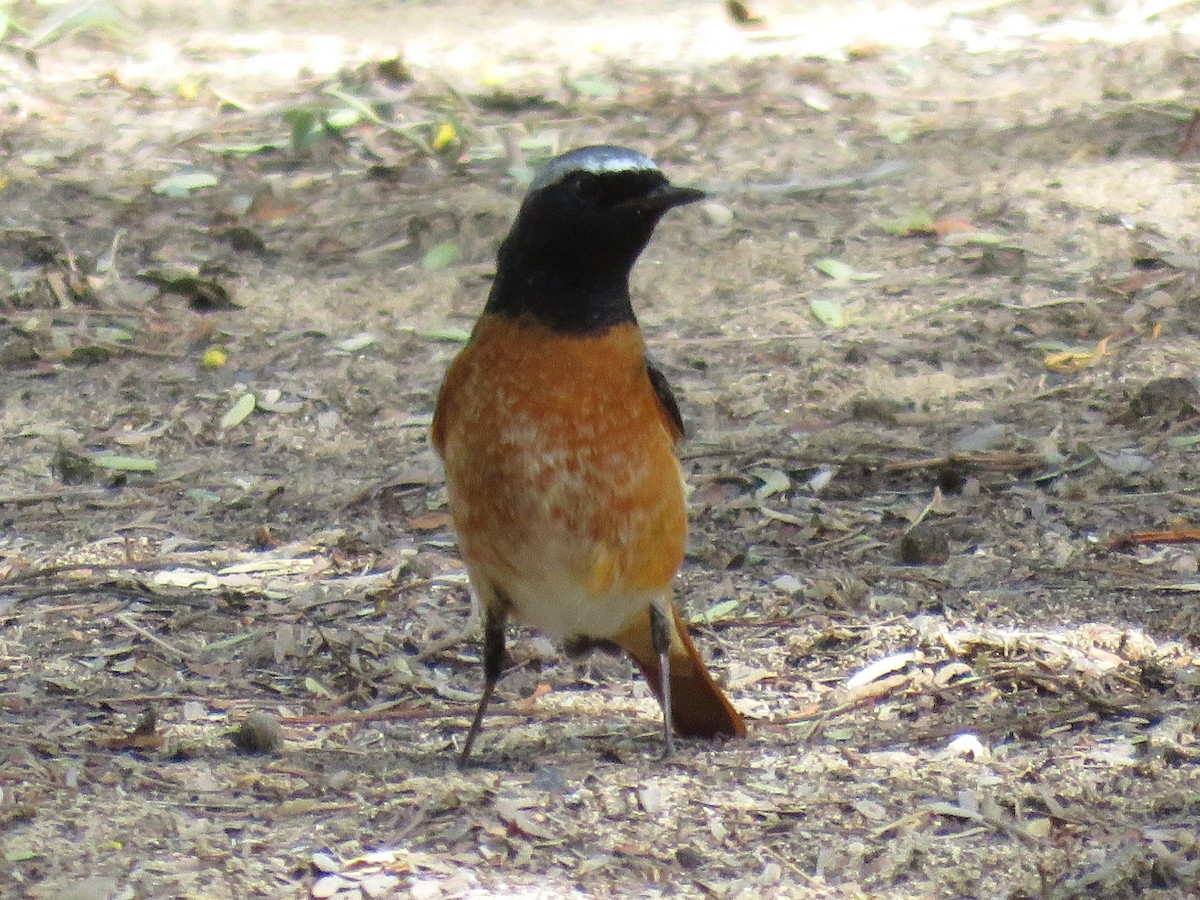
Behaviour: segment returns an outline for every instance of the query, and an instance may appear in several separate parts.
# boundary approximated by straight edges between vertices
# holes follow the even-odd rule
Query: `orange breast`
[[[452,514],[467,567],[505,589],[510,582],[526,585],[525,595],[534,596],[538,586],[604,602],[666,591],[682,560],[686,531],[685,495],[668,420],[647,377],[642,339],[635,325],[614,326],[595,336],[560,335],[533,323],[486,315],[446,376],[435,416],[433,440],[445,463]],[[523,617],[532,624],[552,627],[553,610],[538,609]]]

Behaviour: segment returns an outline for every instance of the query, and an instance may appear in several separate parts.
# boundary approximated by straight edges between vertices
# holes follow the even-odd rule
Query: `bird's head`
[[[486,310],[499,314],[528,315],[559,330],[587,331],[624,321],[635,321],[629,301],[628,278],[632,266],[648,242],[659,219],[671,208],[704,199],[704,191],[674,186],[648,156],[633,150],[614,146],[588,146],[552,158],[534,177],[512,228],[500,248],[497,275]]]

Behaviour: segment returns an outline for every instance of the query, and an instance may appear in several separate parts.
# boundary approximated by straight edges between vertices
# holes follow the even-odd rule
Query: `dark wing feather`
[[[646,367],[649,380],[661,407],[673,439],[677,442],[683,439],[686,433],[684,424],[678,404],[671,388],[664,374],[647,357]]]

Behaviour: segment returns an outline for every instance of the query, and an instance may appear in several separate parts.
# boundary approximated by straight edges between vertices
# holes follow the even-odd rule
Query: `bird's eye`
[[[601,190],[599,177],[589,173],[580,173],[576,178],[573,185],[574,194],[580,201],[591,202],[599,197]]]

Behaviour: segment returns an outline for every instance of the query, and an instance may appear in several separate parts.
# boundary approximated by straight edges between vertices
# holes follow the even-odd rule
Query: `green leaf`
[[[307,677],[304,682],[306,689],[311,693],[325,698],[332,699],[333,697],[332,693],[315,679],[311,677]]]
[[[111,342],[115,343],[132,341],[134,337],[132,333],[122,328],[109,326],[98,326],[95,330],[95,335],[97,340]]]
[[[880,225],[887,233],[899,236],[906,236],[914,234],[923,234],[932,232],[934,221],[933,215],[927,209],[917,208],[912,210],[906,215],[898,219],[881,221]]]
[[[184,497],[189,500],[199,504],[205,506],[220,502],[220,495],[213,491],[201,488],[191,488],[184,491]]]
[[[814,266],[818,271],[836,281],[865,281],[874,280],[881,277],[877,274],[859,272],[848,264],[836,259],[828,258],[817,261]]]
[[[200,649],[200,653],[211,653],[216,651],[225,650],[252,639],[259,637],[260,631],[245,631],[206,643]]]
[[[349,93],[330,87],[324,93],[339,100],[363,120],[385,129],[411,143],[426,155],[432,155],[433,151],[419,131],[421,127],[428,127],[430,122],[418,127],[416,124],[398,125],[383,117],[391,115],[390,105],[384,104],[373,105]],[[330,118],[325,124],[332,129],[340,126]]]
[[[755,474],[764,482],[755,490],[755,498],[760,501],[764,501],[777,494],[787,491],[791,486],[791,479],[786,473],[780,470],[769,470],[757,470]]]
[[[854,269],[847,264],[839,260],[829,258],[820,260],[813,265],[820,272],[835,280],[848,280],[854,275]]]
[[[30,40],[30,46],[37,48],[76,34],[92,32],[102,32],[115,38],[128,39],[134,36],[133,30],[115,7],[105,2],[78,2],[66,6],[61,12],[48,18]]]
[[[970,245],[979,246],[997,246],[1005,243],[1005,238],[992,232],[982,231],[969,231],[967,232],[956,232],[948,234],[941,238],[941,244],[952,247]]]
[[[158,468],[157,460],[150,458],[136,457],[118,454],[103,454],[91,460],[95,466],[109,471],[128,472],[155,472]]]
[[[21,162],[30,167],[37,169],[50,168],[58,165],[62,158],[58,153],[50,150],[36,150],[23,153],[20,157]]]
[[[1171,447],[1178,448],[1185,448],[1200,445],[1200,434],[1192,434],[1188,435],[1178,435],[1166,438],[1166,444]]]
[[[342,131],[358,124],[364,118],[358,111],[348,108],[342,108],[329,111],[323,116],[323,124],[326,129],[334,131]]]
[[[457,244],[453,241],[444,241],[430,248],[426,253],[422,261],[422,267],[428,271],[436,271],[447,267],[458,258],[459,252]]]
[[[419,330],[415,333],[419,337],[430,340],[457,343],[466,343],[470,338],[470,332],[460,328],[448,327]]]
[[[83,345],[72,348],[66,359],[68,363],[80,365],[94,365],[106,362],[111,358],[112,353],[107,347],[95,345]]]
[[[256,408],[256,399],[253,393],[245,393],[239,397],[232,407],[223,415],[218,426],[223,430],[234,427],[242,423]]]
[[[11,863],[23,862],[38,857],[35,852],[26,848],[18,848],[9,850],[4,853],[4,861]]]
[[[282,146],[277,142],[264,142],[260,143],[228,144],[220,144],[208,143],[199,145],[200,149],[223,156],[240,157],[246,157],[278,150]]]
[[[345,108],[333,111],[326,116],[326,123],[332,128],[338,129],[351,126],[361,120],[365,120],[378,125],[384,125],[385,121],[370,103],[354,95],[336,88],[331,87],[326,89],[325,93],[339,100],[345,104]]]
[[[240,111],[251,111],[253,107],[250,103],[212,84],[208,84],[207,88],[222,104]]]
[[[847,323],[845,314],[842,305],[836,301],[820,298],[811,298],[809,302],[810,310],[816,319],[825,325],[834,328],[844,328]]]
[[[298,107],[283,111],[282,117],[290,127],[290,141],[293,152],[302,152],[309,149],[325,135],[317,111],[306,107]]]
[[[716,603],[707,610],[692,618],[695,623],[710,624],[730,618],[740,605],[740,599],[733,598]]]
[[[350,353],[354,353],[364,349],[370,346],[376,342],[376,337],[368,332],[362,332],[340,341],[335,344],[337,349]]]
[[[593,98],[602,100],[614,98],[620,93],[617,85],[610,81],[595,75],[582,75],[571,81],[571,87],[579,93]]]
[[[213,173],[192,172],[178,174],[164,178],[155,184],[152,189],[155,193],[177,199],[185,198],[195,191],[219,184],[219,179]]]

